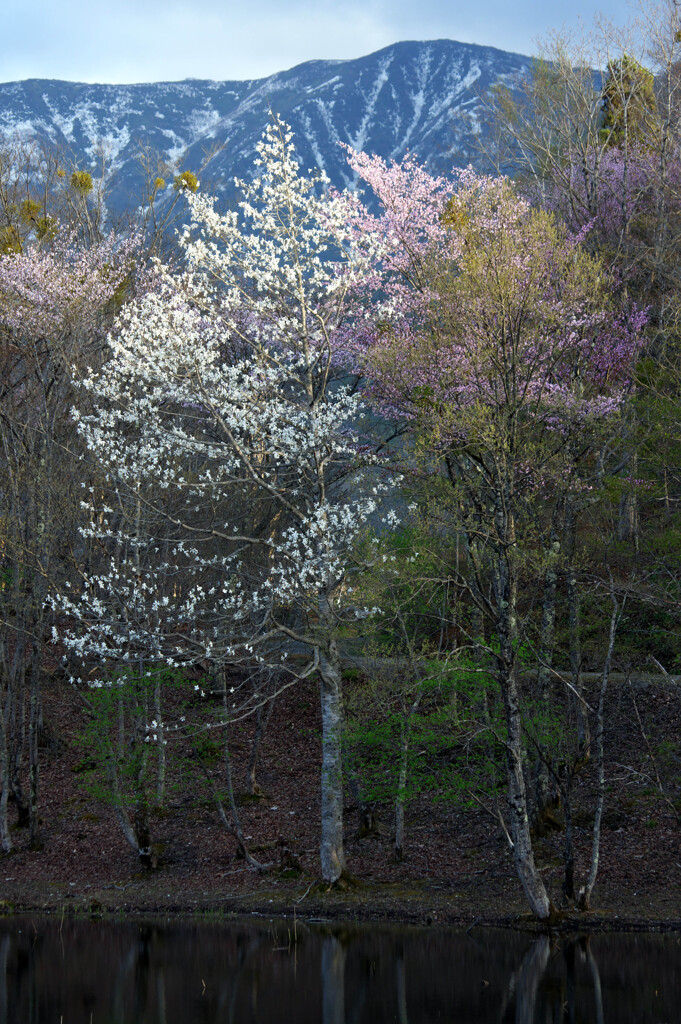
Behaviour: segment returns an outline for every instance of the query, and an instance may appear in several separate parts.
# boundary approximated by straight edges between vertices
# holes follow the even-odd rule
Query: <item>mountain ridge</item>
[[[258,82],[264,82],[279,75],[286,74],[304,67],[342,65],[364,60],[368,57],[377,56],[401,47],[446,44],[451,44],[476,50],[491,51],[503,56],[516,57],[525,62],[532,62],[534,58],[515,51],[509,51],[486,44],[463,43],[443,37],[437,39],[423,40],[402,40],[388,45],[359,58],[314,58],[307,60],[260,78],[232,79],[214,79],[189,76],[182,79],[164,79],[146,82],[142,81],[123,83],[111,83],[103,81],[87,82],[74,79],[56,79],[31,77],[4,82],[0,82],[0,90],[9,86],[21,86],[28,83],[51,83],[89,87],[105,87],[115,89],[138,88],[149,86],[179,85],[194,83],[221,85],[228,84],[252,84]]]
[[[54,79],[32,79],[0,84],[0,137],[27,139],[37,138],[71,154],[71,162],[95,174],[103,161],[111,209],[119,210],[133,205],[146,187],[138,156],[145,146],[172,167],[196,171],[204,164],[207,148],[216,150],[209,162],[209,176],[217,193],[229,195],[234,177],[248,177],[252,172],[255,148],[272,109],[292,126],[301,166],[322,168],[338,188],[354,184],[338,142],[391,159],[400,159],[407,149],[438,173],[469,162],[476,155],[476,137],[484,131],[480,118],[481,98],[500,82],[515,88],[530,74],[531,58],[496,48],[447,40],[415,41],[405,40],[360,58],[307,61],[261,79],[232,80],[186,79],[175,82],[117,84],[68,82]]]

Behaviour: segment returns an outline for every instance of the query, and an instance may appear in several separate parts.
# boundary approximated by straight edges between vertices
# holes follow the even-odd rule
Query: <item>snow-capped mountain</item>
[[[408,149],[437,172],[468,163],[477,153],[475,135],[481,131],[480,98],[501,81],[512,87],[529,73],[530,58],[487,47],[441,40],[430,42],[401,42],[357,60],[308,62],[265,79],[246,81],[190,81],[133,85],[97,85],[48,80],[31,80],[0,85],[0,135],[44,138],[69,153],[70,163],[97,176],[103,166],[110,188],[109,209],[120,209],[140,202],[146,185],[140,159],[142,152],[162,158],[176,169],[199,171],[209,154],[214,153],[200,176],[219,191],[229,192],[234,176],[249,176],[256,146],[272,109],[292,126],[302,167],[321,167],[339,188],[352,182],[340,142],[389,158],[400,158]]]

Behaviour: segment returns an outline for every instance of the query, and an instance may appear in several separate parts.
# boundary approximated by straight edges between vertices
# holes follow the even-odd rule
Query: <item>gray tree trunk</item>
[[[555,631],[557,575],[554,564],[550,561],[545,573],[541,626],[539,645],[539,664],[537,681],[539,708],[542,719],[537,730],[537,740],[539,747],[543,749],[543,756],[537,756],[535,762],[535,784],[536,816],[539,821],[550,803],[551,791],[547,759],[551,756],[544,741],[547,731],[546,727],[550,712],[551,668],[553,659]],[[559,544],[552,530],[549,558],[554,557],[558,553]]]
[[[565,828],[564,853],[564,871],[563,894],[568,900],[573,900],[575,895],[574,882],[575,871],[574,854],[574,830],[572,814],[572,774],[570,774],[564,789],[564,806]]]
[[[409,743],[408,725],[403,722],[400,746],[400,760],[398,780],[398,786],[395,804],[395,839],[394,850],[396,859],[402,860],[404,855],[404,821],[405,795],[407,776],[407,767]]]
[[[590,740],[588,719],[582,698],[581,672],[580,597],[577,576],[574,563],[576,543],[576,515],[569,499],[566,505],[565,528],[566,535],[565,543],[568,562],[566,582],[567,589],[569,627],[569,655],[571,670],[572,689],[569,693],[569,701],[574,711],[577,727],[578,752],[580,758],[588,756]]]
[[[9,769],[10,763],[5,715],[5,684],[0,689],[0,818],[0,842],[3,852],[10,853],[12,846],[8,823],[7,810],[10,787]],[[5,669],[4,664],[0,664],[0,672],[5,683]]]
[[[7,717],[8,741],[10,756],[10,789],[18,811],[18,824],[22,827],[28,826],[29,820],[28,804],[24,794],[22,779],[23,756],[26,737],[26,644],[24,638],[18,638],[16,645],[10,673],[9,713]],[[19,572],[21,568],[17,567],[15,571]]]
[[[520,706],[516,683],[511,671],[502,683],[507,727],[507,754],[508,800],[510,815],[510,830],[516,869],[532,913],[540,920],[548,920],[550,913],[550,903],[541,877],[535,865],[531,840],[526,791],[522,762],[523,750]]]
[[[156,803],[159,808],[163,806],[165,794],[166,760],[165,741],[165,729],[163,720],[160,676],[157,675],[154,690],[154,712],[157,723],[156,734],[158,738],[157,749],[156,792]]]
[[[32,659],[30,680],[29,739],[29,823],[30,843],[31,847],[36,847],[39,842],[38,810],[39,788],[39,755],[38,748],[39,732],[41,649],[39,641],[34,640],[32,647]]]
[[[395,834],[395,853],[396,859],[401,860],[404,855],[404,817],[408,768],[408,758],[413,721],[420,705],[421,695],[419,691],[408,710],[403,700],[401,725],[399,769],[395,816],[396,829]]]
[[[263,796],[263,791],[257,780],[257,765],[261,744],[269,723],[276,697],[272,696],[265,706],[259,705],[257,711],[256,724],[249,757],[247,772],[249,791],[252,796]]]
[[[144,735],[142,727],[138,724],[136,742],[137,752],[133,754],[136,769],[135,773],[136,789],[134,796],[134,828],[137,844],[137,850],[140,861],[145,867],[150,867],[152,862],[151,851],[151,840],[149,814],[148,785],[148,748],[143,742]]]
[[[597,715],[595,742],[598,785],[598,794],[593,829],[591,860],[588,878],[580,893],[579,905],[581,909],[588,910],[596,880],[599,865],[601,825],[605,796],[604,735],[604,707],[614,647],[620,609],[613,592],[612,596],[613,608],[611,618],[608,648],[602,674]]]
[[[337,882],[345,869],[343,841],[343,789],[341,737],[342,721],[342,679],[340,658],[336,641],[332,639],[325,650],[320,652],[319,661],[322,725],[321,817],[321,867],[323,880],[330,884]]]
[[[134,829],[125,807],[119,781],[115,755],[110,748],[105,764],[108,782],[113,798],[114,809],[124,836],[131,847],[139,854],[139,848]]]
[[[516,869],[532,913],[538,920],[547,920],[550,915],[550,903],[541,877],[534,862],[529,820],[527,794],[523,769],[524,746],[523,742],[521,709],[515,669],[516,599],[516,585],[510,543],[506,549],[498,551],[494,575],[494,587],[497,612],[497,629],[499,646],[498,665],[498,678],[505,711],[507,734],[506,738],[508,801],[510,816],[510,832]],[[508,522],[504,509],[497,509],[497,527],[499,536],[505,540],[513,539],[513,524]]]

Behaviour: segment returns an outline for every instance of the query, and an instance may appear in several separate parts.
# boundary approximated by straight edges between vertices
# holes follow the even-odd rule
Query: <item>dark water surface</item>
[[[533,1024],[681,1024],[681,937],[677,935],[596,935],[588,939],[569,936],[554,940],[509,931],[428,929],[309,925],[276,922],[245,923],[107,922],[30,918],[0,919],[0,1024],[260,1024],[289,1021],[298,1024],[423,1024],[434,1021]]]

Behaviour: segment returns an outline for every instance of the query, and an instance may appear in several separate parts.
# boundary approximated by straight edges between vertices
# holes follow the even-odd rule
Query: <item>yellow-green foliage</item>
[[[27,223],[36,221],[41,211],[42,207],[40,203],[29,198],[21,203],[19,212],[22,220]]]
[[[35,229],[37,237],[41,241],[46,238],[53,238],[56,232],[58,222],[53,218],[49,216],[37,218],[35,222]]]
[[[20,235],[15,225],[11,224],[0,229],[0,254],[6,255],[13,253],[17,254],[22,252],[22,243]]]
[[[80,195],[84,197],[92,191],[93,185],[92,177],[89,172],[76,170],[72,173],[70,181],[71,187]]]
[[[173,186],[176,190],[187,189],[193,193],[198,190],[199,183],[197,177],[190,171],[183,171],[174,178]]]
[[[604,115],[602,131],[602,135],[607,144],[619,146],[625,142],[639,144],[644,144],[650,137],[650,128],[655,119],[656,105],[653,74],[639,63],[636,59],[625,53],[619,60],[609,62],[602,94]]]
[[[441,222],[443,226],[455,232],[458,232],[466,229],[471,221],[468,212],[463,204],[454,196],[449,199],[441,216]]]

